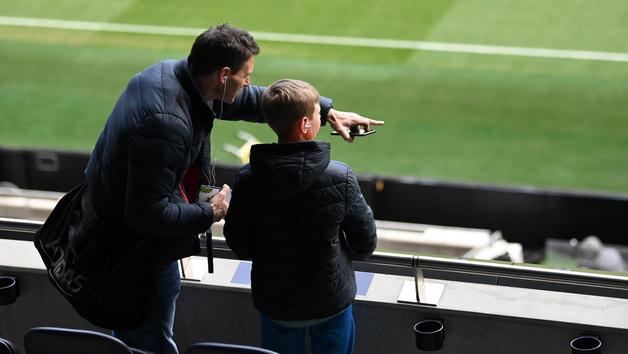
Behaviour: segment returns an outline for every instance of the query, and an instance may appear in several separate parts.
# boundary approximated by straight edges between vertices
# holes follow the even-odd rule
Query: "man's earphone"
[[[311,126],[311,124],[307,123],[304,124],[305,129],[309,129]]]
[[[220,114],[218,118],[218,119],[222,119],[224,101],[226,93],[226,83],[227,85],[228,78],[227,74],[224,74],[223,77],[224,81],[223,88],[223,92],[220,105]]]

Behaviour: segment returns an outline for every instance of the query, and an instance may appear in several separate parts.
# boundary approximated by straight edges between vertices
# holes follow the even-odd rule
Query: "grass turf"
[[[347,162],[358,172],[502,184],[628,192],[628,69],[628,63],[602,62],[294,44],[259,41],[263,51],[256,61],[254,83],[266,85],[283,76],[311,81],[323,94],[334,98],[337,109],[353,110],[387,122],[376,134],[349,145],[332,138],[324,127],[318,137],[333,142],[333,158]],[[203,28],[224,21],[254,31],[264,31],[568,49],[628,52],[628,25],[622,1],[606,1],[602,4],[583,1],[502,1],[397,1],[394,7],[383,1],[308,2],[233,0],[228,6],[214,1],[186,1],[185,6],[167,1],[125,1],[93,2],[32,0],[24,4],[0,0],[0,15],[193,27]],[[187,55],[193,38],[8,27],[0,26],[0,145],[91,149],[113,104],[131,76],[148,65],[164,58],[180,58]],[[242,143],[235,138],[236,129],[248,130],[265,142],[274,140],[271,131],[263,125],[220,122],[213,133],[213,143]],[[234,157],[216,149],[218,160],[235,161]]]

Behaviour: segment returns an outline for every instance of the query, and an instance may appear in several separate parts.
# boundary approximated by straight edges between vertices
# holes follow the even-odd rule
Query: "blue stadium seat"
[[[190,346],[185,353],[188,354],[279,354],[269,350],[251,346],[230,344],[210,342],[203,342],[201,343],[197,343]]]
[[[18,351],[16,346],[10,341],[2,338],[0,338],[0,354],[19,354],[19,351]]]
[[[24,337],[25,349],[28,354],[56,354],[60,353],[67,354],[148,354],[147,352],[132,348],[113,336],[93,331],[52,327],[38,327],[29,330]]]

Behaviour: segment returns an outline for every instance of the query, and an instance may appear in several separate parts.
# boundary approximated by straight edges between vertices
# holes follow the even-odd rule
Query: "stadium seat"
[[[94,331],[51,327],[38,327],[29,330],[26,334],[24,340],[26,353],[31,354],[56,354],[60,353],[67,354],[149,354],[147,352],[130,347],[118,339],[112,336]]]
[[[186,354],[254,354],[279,354],[269,350],[251,346],[230,344],[210,342],[203,342],[201,343],[197,343],[192,345],[187,349]]]
[[[0,338],[0,354],[19,354],[19,351],[18,351],[16,346],[10,341],[2,338]]]

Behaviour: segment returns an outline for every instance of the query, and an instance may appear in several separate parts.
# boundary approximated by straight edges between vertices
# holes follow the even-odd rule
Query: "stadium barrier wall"
[[[622,245],[628,245],[628,235],[623,220],[628,213],[628,195],[617,195],[605,193],[582,192],[521,187],[511,187],[451,182],[412,178],[371,175],[358,176],[364,196],[373,209],[377,219],[415,223],[477,228],[501,231],[507,241],[520,243],[528,250],[542,249],[547,238],[563,239],[582,238],[588,235],[596,235],[606,243]],[[89,154],[85,152],[38,149],[0,148],[0,181],[10,182],[21,188],[64,192],[82,181]],[[216,166],[217,183],[233,184],[239,165],[222,163]]]
[[[546,278],[573,282],[582,277],[595,278],[606,285],[626,288],[628,278],[621,276],[613,277],[560,270],[526,269],[503,263],[456,260],[442,258],[379,254],[364,262],[357,262],[356,266],[370,264],[371,269],[358,278],[358,294],[354,308],[356,327],[356,353],[387,353],[408,354],[417,352],[417,348],[440,347],[439,343],[428,344],[423,337],[418,343],[412,327],[427,319],[437,320],[445,324],[447,333],[439,353],[501,353],[520,354],[535,353],[544,354],[567,352],[573,339],[584,335],[593,336],[604,341],[604,353],[623,353],[628,343],[628,328],[625,319],[628,314],[627,297],[607,297],[599,293],[592,295],[518,287],[455,281],[437,280],[446,289],[435,307],[400,302],[403,287],[414,278],[390,274],[388,266],[392,264],[411,272],[416,268],[436,266],[454,271],[480,271],[484,268],[500,269],[499,278],[511,274],[525,277],[530,272]],[[208,275],[206,258],[194,257],[193,263],[205,270],[200,279],[182,281],[182,292],[178,299],[174,333],[181,350],[196,342],[211,341],[259,345],[259,316],[253,305],[250,293],[250,282],[245,279],[251,263],[236,260],[226,246],[216,247],[215,273]],[[15,301],[0,305],[0,333],[19,344],[27,329],[39,326],[56,326],[99,330],[80,318],[50,283],[41,259],[26,235],[32,236],[36,229],[32,221],[8,221],[0,229],[0,276],[19,278],[20,294]],[[20,232],[22,237],[14,238],[13,232]],[[599,288],[595,283],[590,288]]]

